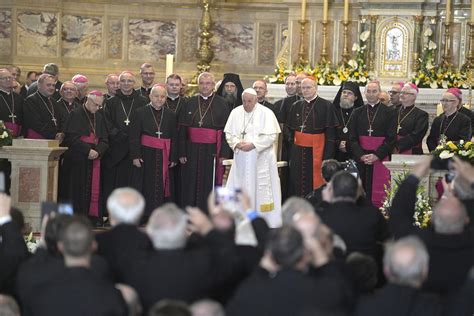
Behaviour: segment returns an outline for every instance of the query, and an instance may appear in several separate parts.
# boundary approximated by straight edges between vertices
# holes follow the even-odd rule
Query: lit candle
[[[344,11],[343,20],[344,22],[348,22],[349,20],[349,0],[344,0]],[[451,0],[447,0],[449,1]]]
[[[169,75],[173,73],[173,57],[175,57],[171,54],[167,54],[166,57],[166,63],[165,80]]]
[[[451,0],[447,0],[446,5],[446,21],[444,22],[449,23],[451,19]]]
[[[438,116],[444,112],[443,109],[442,104],[440,103],[437,104],[437,108],[436,115]]]
[[[302,0],[301,7],[301,20],[305,20],[306,18],[306,4],[307,0]]]
[[[328,0],[323,0],[323,22],[327,22],[328,18]]]

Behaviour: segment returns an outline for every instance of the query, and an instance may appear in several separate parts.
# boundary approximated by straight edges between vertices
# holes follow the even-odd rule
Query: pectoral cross
[[[55,126],[57,126],[57,120],[54,116],[52,119],[52,120]]]
[[[370,125],[368,130],[367,130],[369,134],[369,136],[372,136],[372,132],[374,131]]]
[[[399,133],[402,128],[399,124],[397,127],[397,135]]]
[[[124,120],[125,125],[128,126],[130,123],[130,121],[127,117],[126,120]]]
[[[12,114],[8,116],[11,118],[13,124],[14,122],[15,124],[15,118],[17,117],[13,112]]]
[[[163,133],[161,131],[157,131],[156,133],[158,138],[161,138],[161,136]]]
[[[303,131],[306,126],[307,125],[302,124],[304,125],[299,126],[301,130],[302,133]]]
[[[246,134],[248,134],[244,131],[246,130],[242,131],[241,136],[242,139],[244,139]]]
[[[201,121],[198,122],[199,127],[202,127],[203,123],[202,119]]]

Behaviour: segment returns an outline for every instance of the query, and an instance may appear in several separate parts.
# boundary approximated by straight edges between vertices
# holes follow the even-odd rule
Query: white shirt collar
[[[305,101],[309,103],[316,99],[318,96],[316,93],[315,95],[312,99],[308,100],[304,99]]]

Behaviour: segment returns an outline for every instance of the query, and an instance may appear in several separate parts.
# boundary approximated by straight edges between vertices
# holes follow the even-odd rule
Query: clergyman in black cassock
[[[225,73],[222,81],[217,89],[216,94],[224,98],[229,106],[231,110],[236,107],[242,104],[242,98],[241,96],[244,90],[243,86],[240,80],[240,75],[233,73]]]
[[[103,180],[102,187],[103,201],[105,201],[112,191],[116,188],[130,186],[133,165],[129,155],[129,131],[131,120],[136,110],[146,105],[148,101],[133,89],[135,78],[133,74],[129,72],[122,72],[119,77],[119,82],[120,90],[117,91],[115,96],[107,100],[106,99],[105,116],[108,124],[109,142],[110,147],[103,160],[104,167],[102,172]]]
[[[179,157],[181,165],[182,195],[182,205],[197,206],[203,210],[207,210],[207,199],[214,185],[221,185],[224,172],[222,160],[230,156],[230,149],[223,134],[223,129],[230,113],[230,109],[223,98],[213,93],[214,77],[209,73],[202,73],[198,79],[200,94],[187,99],[178,118],[179,126]]]
[[[63,165],[61,169],[63,184],[61,196],[72,201],[75,213],[83,214],[92,217],[100,217],[99,199],[100,193],[100,170],[101,160],[108,147],[108,136],[104,117],[102,112],[98,110],[103,101],[103,94],[97,91],[93,91],[88,94],[86,103],[72,111],[65,127],[65,136],[64,145],[70,148],[64,155]]]
[[[132,179],[132,186],[142,193],[145,198],[146,202],[145,218],[148,218],[153,210],[165,202],[171,201],[174,193],[174,179],[173,175],[170,171],[177,163],[177,122],[176,115],[170,110],[164,106],[167,96],[166,89],[164,86],[154,85],[149,96],[151,101],[150,104],[137,110],[133,117],[130,129],[130,154],[134,164]]]
[[[392,151],[394,142],[396,138],[396,121],[395,112],[390,108],[380,103],[378,97],[381,90],[379,82],[373,81],[368,83],[365,89],[365,93],[367,100],[367,104],[355,110],[350,129],[350,145],[352,149],[354,159],[358,164],[360,174],[367,196],[371,199],[374,206],[379,207],[383,201],[384,195],[384,184],[388,185],[390,173],[381,161],[388,157]]]
[[[315,189],[325,184],[321,174],[321,166],[323,160],[333,158],[335,151],[335,129],[338,124],[337,118],[332,103],[322,98],[317,95],[317,83],[312,78],[307,78],[302,81],[302,91],[305,99],[294,103],[287,118],[286,126],[291,134],[292,143],[289,164],[290,175],[289,176],[289,196],[294,195],[304,197]]]
[[[411,83],[405,85],[400,93],[401,105],[395,107],[397,122],[397,139],[394,148],[394,153],[407,154],[415,154],[419,155],[423,154],[422,143],[424,137],[428,129],[429,121],[428,113],[416,107],[415,102],[418,92],[418,87]]]
[[[51,97],[55,90],[54,79],[51,75],[43,74],[38,78],[38,91],[36,92],[25,100],[24,109],[24,120],[23,133],[26,138],[39,139],[57,139],[61,142],[63,138],[62,130],[62,122],[64,122],[61,111],[57,103]]]
[[[142,81],[142,85],[140,88],[136,89],[137,92],[149,102],[150,101],[149,96],[151,92],[154,83],[155,77],[155,72],[152,65],[149,63],[145,63],[140,66],[140,74]]]
[[[335,159],[342,162],[352,159],[352,153],[349,139],[351,124],[350,124],[353,118],[353,114],[354,110],[360,107],[364,104],[361,92],[359,86],[353,82],[348,81],[343,83],[334,100],[333,103],[339,123],[339,125],[336,130],[336,150]]]
[[[472,134],[470,119],[458,110],[459,105],[462,101],[461,91],[456,88],[449,88],[442,96],[441,102],[444,112],[433,120],[427,141],[427,145],[430,151],[433,151],[440,143],[444,143],[447,141],[460,141],[458,140],[470,141]]]

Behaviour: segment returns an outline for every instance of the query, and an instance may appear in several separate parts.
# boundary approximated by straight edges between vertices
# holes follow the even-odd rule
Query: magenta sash
[[[21,129],[21,125],[15,123],[9,122],[4,122],[6,128],[10,129],[12,132],[13,137],[18,137],[20,134]]]
[[[217,186],[221,186],[223,181],[224,169],[223,165],[219,163],[220,154],[222,142],[222,130],[217,130],[205,128],[196,128],[188,127],[188,139],[193,143],[211,144],[216,143],[216,176],[215,174],[216,179],[215,183]]]
[[[162,173],[164,193],[165,198],[171,195],[170,191],[169,178],[169,165],[170,147],[170,143],[171,143],[170,139],[166,139],[154,137],[147,135],[141,135],[141,145],[144,146],[157,149],[162,149],[163,153]]]
[[[401,152],[398,153],[400,154],[411,155],[413,154],[412,149],[415,148],[421,148],[422,146],[422,144],[420,143],[416,145],[411,148]],[[402,137],[398,135],[397,136],[397,141],[398,141],[403,138],[408,136],[406,136]]]
[[[381,206],[385,195],[384,189],[384,185],[388,186],[390,179],[390,171],[383,165],[382,161],[387,161],[388,157],[383,158],[385,159],[375,161],[373,164],[372,183],[372,194],[371,198],[373,205],[377,208]],[[367,151],[375,151],[379,146],[383,144],[385,137],[363,136],[359,136],[359,142],[362,148]]]
[[[100,159],[94,159],[92,162],[92,175],[91,192],[89,210],[88,215],[95,217],[99,217],[99,206],[100,184]],[[90,144],[96,144],[96,140],[95,136],[92,132],[89,136],[81,136],[80,139],[82,142]]]
[[[40,134],[33,130],[34,129],[29,128],[27,131],[26,138],[29,139],[44,139],[44,137]]]

